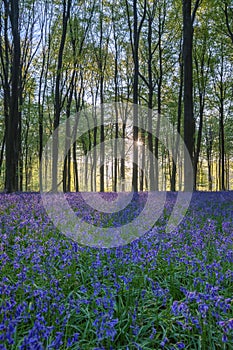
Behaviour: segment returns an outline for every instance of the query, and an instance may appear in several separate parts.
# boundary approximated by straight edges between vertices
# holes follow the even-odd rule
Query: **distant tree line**
[[[51,190],[76,191],[84,190],[101,191],[129,190],[125,182],[130,182],[134,190],[227,190],[233,187],[233,7],[230,0],[182,0],[118,0],[114,1],[92,0],[85,1],[69,0],[2,0],[0,9],[0,188],[8,192],[39,190],[39,169],[45,144],[56,128],[71,116],[90,106],[94,107],[113,102],[134,103],[134,125],[130,133],[126,126],[128,116],[116,108],[115,119],[110,121],[109,126],[95,127],[71,144],[69,122],[66,129],[66,154],[63,164],[59,163],[57,144],[58,135],[54,134],[53,151],[52,168]],[[192,181],[187,156],[184,155],[184,164],[180,162],[182,156],[178,138],[173,137],[171,153],[160,141],[162,115],[166,115],[176,132],[182,135],[192,162],[194,173]],[[146,130],[152,130],[153,116],[151,110],[157,110],[156,135],[137,127],[139,116],[137,106],[148,108],[148,113],[144,121]],[[128,161],[126,145],[122,144],[121,157],[116,157],[119,138],[132,140],[132,157]],[[111,145],[113,152],[108,153],[105,140],[114,140]],[[150,152],[149,157],[140,145],[145,145]],[[58,182],[58,172],[62,170],[62,183]],[[104,125],[105,112],[101,110],[101,117]],[[96,149],[100,145],[100,160]]]

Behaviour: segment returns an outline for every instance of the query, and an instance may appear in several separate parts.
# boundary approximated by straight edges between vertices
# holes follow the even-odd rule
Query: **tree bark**
[[[58,135],[58,127],[60,122],[61,104],[61,77],[62,73],[61,73],[63,61],[63,55],[66,37],[68,22],[70,15],[70,11],[72,0],[63,0],[63,13],[62,30],[62,34],[59,49],[57,65],[56,76],[55,91],[54,112],[54,116],[53,127],[54,131],[53,136],[53,145],[52,168],[52,191],[57,193],[58,188],[57,180],[58,167],[57,169],[58,163],[58,144],[59,140]]]
[[[179,149],[180,144],[179,143],[180,134],[181,126],[182,106],[183,83],[183,59],[181,51],[180,53],[179,61],[180,71],[180,82],[178,100],[177,120],[177,136],[175,142],[175,147],[172,162],[172,167],[171,186],[171,191],[176,191],[176,186],[177,166],[177,161]]]
[[[191,166],[192,163],[193,165],[194,149],[195,125],[195,121],[193,115],[193,87],[192,64],[192,54],[193,32],[192,20],[191,11],[191,0],[183,0],[183,51],[184,73],[184,142],[188,152],[184,152],[184,191],[193,191],[193,178]],[[191,164],[190,164],[189,160],[191,160]]]
[[[20,120],[19,105],[19,96],[20,70],[21,64],[20,60],[21,54],[20,35],[19,28],[19,0],[9,0],[11,1],[4,0],[5,7],[10,18],[12,33],[13,53],[11,75],[11,87],[9,109],[9,117],[7,122],[6,145],[6,177],[5,181],[6,192],[14,192],[18,190],[18,172],[19,150],[18,144],[19,136],[19,124]]]

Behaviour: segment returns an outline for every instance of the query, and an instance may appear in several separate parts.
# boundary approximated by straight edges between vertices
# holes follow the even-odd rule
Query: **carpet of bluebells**
[[[176,193],[168,194],[162,215],[153,228],[142,237],[125,246],[114,248],[97,248],[81,246],[60,233],[53,225],[42,206],[40,193],[0,194],[0,350],[7,349],[35,350],[52,349],[108,350],[159,349],[222,350],[233,349],[233,192],[211,193],[194,193],[186,216],[176,230],[167,234],[165,228],[175,201]],[[66,194],[77,215],[86,220],[98,220],[98,214],[90,210],[81,199],[80,194]],[[114,225],[138,213],[145,203],[146,194],[139,194],[130,210],[121,212],[111,220],[105,217],[105,224]],[[106,194],[110,201],[112,194]]]

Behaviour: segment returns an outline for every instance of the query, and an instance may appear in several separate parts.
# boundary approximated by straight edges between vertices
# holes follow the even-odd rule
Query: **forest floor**
[[[40,193],[0,194],[0,350],[7,349],[38,350],[49,349],[112,350],[130,349],[161,350],[166,349],[229,350],[233,348],[233,270],[233,192],[212,193],[198,192],[194,194],[188,210],[182,222],[171,232],[166,232],[166,225],[175,202],[176,194],[168,194],[161,215],[154,226],[149,231],[130,243],[112,248],[101,248],[81,245],[59,232],[49,218],[43,206]],[[67,199],[79,217],[97,226],[101,217],[85,205],[80,194],[68,194]],[[146,195],[141,193],[123,216],[127,222],[141,212],[146,200]],[[121,227],[123,218],[114,214],[101,215],[102,226]],[[111,201],[113,194],[104,194]]]

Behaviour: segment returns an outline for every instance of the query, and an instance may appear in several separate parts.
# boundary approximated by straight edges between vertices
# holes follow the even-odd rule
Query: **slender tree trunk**
[[[97,127],[95,126],[93,132],[94,136],[93,134],[93,149],[94,147],[93,154],[93,172],[94,186],[93,185],[94,189],[95,193],[97,189],[96,174],[97,157],[96,146],[97,148]],[[95,123],[96,125],[96,115],[95,117]]]
[[[21,62],[20,64],[21,50],[20,41],[19,22],[18,24],[19,16],[19,2],[20,1],[16,0],[9,1],[10,6],[9,13],[12,31],[13,51],[12,67],[11,86],[11,90],[9,110],[9,116],[7,124],[6,145],[6,191],[10,193],[18,190],[18,172],[19,150],[18,144],[19,136],[19,120],[20,116],[19,109],[19,96],[20,70]],[[5,5],[8,1],[4,1]]]
[[[144,189],[144,183],[145,161],[145,134],[144,130],[141,130],[141,137],[142,147],[140,147],[140,151],[141,162],[140,167],[141,165],[140,174],[140,191],[143,191]]]
[[[188,152],[184,152],[184,191],[193,191],[193,178],[192,171],[191,167],[193,163],[194,148],[195,126],[195,121],[193,115],[193,88],[192,65],[192,53],[193,31],[191,12],[191,0],[183,0],[183,45],[184,79],[184,142]],[[189,161],[189,160],[191,160],[191,165]]]
[[[43,50],[42,56],[43,54],[42,67],[41,72],[39,80],[39,84],[38,103],[38,110],[39,138],[39,164],[41,167],[41,163],[43,151],[43,147],[44,127],[44,112],[45,96],[46,92],[47,78],[49,65],[50,45],[50,39],[48,45],[48,50],[47,63],[46,60],[46,55],[44,51],[46,50]],[[42,184],[42,173],[40,170],[39,175],[39,179],[41,186]],[[43,82],[43,78],[44,80],[44,85]]]
[[[180,82],[179,91],[178,102],[177,121],[177,136],[175,142],[175,148],[172,161],[172,167],[171,186],[171,191],[176,191],[176,186],[177,166],[177,160],[179,149],[179,141],[181,126],[182,106],[183,85],[183,62],[182,53],[180,53],[180,59],[179,57],[180,67]]]
[[[29,162],[28,142],[28,137],[30,125],[30,121],[27,117],[26,124],[25,141],[25,159],[24,163],[25,179],[25,190],[28,191],[29,181],[30,178],[29,173],[30,173]],[[29,102],[29,107],[30,105],[30,100]],[[29,111],[29,116],[30,114],[30,109]]]
[[[219,132],[220,134],[220,170],[221,182],[220,190],[225,190],[225,149],[224,130],[224,108],[223,101],[221,101],[220,112]]]
[[[207,156],[208,170],[208,190],[211,191],[212,191],[213,187],[212,176],[212,165],[211,167],[212,159],[212,143],[213,145],[212,136],[212,131],[210,130],[206,130],[205,134],[206,138],[206,152]]]
[[[230,156],[228,153],[227,158],[227,171],[226,169],[227,173],[226,175],[227,179],[227,183],[226,187],[229,192],[230,188]]]
[[[23,189],[23,160],[22,141],[22,115],[21,108],[23,104],[23,96],[22,79],[21,74],[22,70],[20,67],[20,72],[19,91],[19,122],[17,140],[18,146],[18,158],[19,156],[18,163],[18,177],[17,181],[19,184],[19,189],[22,193]],[[29,107],[30,105],[30,100],[29,102]],[[29,113],[30,115],[30,110]]]
[[[105,139],[104,130],[104,105],[103,107],[104,100],[103,95],[104,97],[103,81],[103,77],[101,77],[100,86],[100,99],[101,107],[100,105],[101,111],[101,117],[100,136],[100,143],[101,141],[100,148],[100,164],[101,162],[100,169],[100,192],[104,192],[105,190],[105,183],[104,179],[105,175],[104,167],[105,155],[105,147],[104,143]]]
[[[126,130],[126,124],[127,123],[123,122],[122,131],[122,140],[123,138],[122,147],[121,164],[121,191],[124,192],[125,190],[125,146]]]
[[[134,103],[133,110],[133,161],[132,182],[132,187],[134,192],[138,192],[138,95],[139,73],[139,42],[142,25],[145,19],[146,11],[146,1],[144,1],[143,14],[139,23],[138,18],[138,0],[133,0],[133,31],[131,27],[129,11],[128,2],[127,3],[127,10],[128,20],[130,31],[131,41],[134,63],[133,89],[133,105]]]
[[[117,192],[118,174],[118,160],[117,156],[118,146],[117,144],[119,135],[118,114],[118,108],[116,105],[115,112],[116,116],[115,125],[115,134],[114,151],[114,160],[113,158],[114,163],[113,180],[113,191],[116,192]]]
[[[68,22],[70,16],[70,12],[71,4],[72,0],[63,0],[63,15],[62,30],[62,34],[59,49],[57,65],[56,76],[55,90],[54,113],[54,118],[53,127],[54,131],[53,136],[53,146],[52,169],[52,191],[56,193],[58,189],[57,178],[58,170],[57,165],[58,167],[58,144],[59,140],[58,135],[58,128],[60,121],[60,115],[62,102],[61,99],[61,83],[62,73],[61,73],[63,61],[63,55],[66,37]]]
[[[158,41],[159,57],[159,74],[158,78],[157,95],[157,123],[156,127],[155,146],[155,156],[156,160],[155,167],[155,190],[158,191],[159,187],[159,169],[158,165],[159,151],[159,136],[160,132],[161,114],[161,101],[162,81],[163,76],[162,57],[162,49],[161,45],[162,35],[162,27],[160,15],[159,16],[159,37]]]
[[[138,87],[139,65],[138,52],[139,46],[138,23],[137,4],[137,0],[134,0],[133,3],[134,28],[133,33],[134,37],[133,41],[134,59],[134,71],[133,94],[133,104],[134,102],[133,118],[133,165],[132,184],[133,190],[138,193],[138,143],[137,145],[138,139]]]
[[[145,18],[146,8],[146,2],[144,2],[144,14],[139,24],[138,17],[138,0],[133,0],[133,26],[131,23],[130,15],[131,15],[128,1],[126,1],[127,15],[129,29],[130,33],[131,47],[133,55],[134,64],[133,83],[133,105],[134,103],[133,110],[133,148],[132,181],[132,188],[134,192],[138,192],[138,92],[139,70],[139,41],[141,29],[143,23]]]
[[[114,69],[114,73],[115,93],[115,104],[116,102],[115,111],[115,133],[114,152],[114,170],[112,174],[113,178],[113,192],[117,192],[118,172],[118,162],[117,153],[118,147],[119,127],[119,123],[118,108],[117,104],[119,100],[118,91],[118,51],[117,38],[115,28],[115,24],[113,24],[114,26],[114,36],[115,50]]]
[[[194,187],[196,190],[197,182],[197,176],[198,164],[201,147],[202,132],[203,126],[203,121],[204,107],[204,103],[203,98],[200,94],[200,102],[199,100],[200,105],[199,114],[200,118],[198,132],[197,138],[197,142],[196,149],[194,157]]]
[[[224,59],[223,54],[222,52],[221,65],[221,72],[220,91],[220,109],[219,107],[220,115],[219,125],[220,147],[220,158],[221,162],[220,169],[221,182],[220,190],[225,190],[225,149],[224,130],[224,80],[223,82],[224,76],[223,78],[224,70]]]
[[[198,58],[200,57],[195,54],[195,64],[197,76],[198,93],[199,99],[199,124],[198,133],[197,137],[196,150],[194,153],[194,188],[196,188],[197,184],[197,171],[199,159],[201,148],[202,132],[203,128],[204,110],[205,106],[206,88],[208,76],[210,68],[210,54],[209,54],[207,62],[207,66],[205,63],[206,63],[206,52],[207,54],[206,45],[206,36],[203,41],[203,43],[201,51],[201,56],[200,61]]]
[[[66,192],[70,192],[71,190],[71,150],[70,152],[71,145],[70,141],[71,139],[70,120],[69,120],[71,113],[71,106],[73,97],[74,87],[74,81],[76,73],[74,69],[72,75],[70,85],[68,88],[69,92],[68,97],[67,95],[66,116],[67,120],[66,121],[66,137],[65,156],[63,174],[63,191]]]
[[[148,95],[148,131],[149,129],[148,136],[149,160],[149,175],[150,187],[150,191],[154,191],[155,190],[155,186],[154,165],[153,148],[153,144],[152,119],[153,97],[153,93],[154,87],[152,73],[152,60],[153,56],[152,47],[152,32],[153,16],[149,18],[148,27],[148,39],[147,37],[148,45],[148,90],[149,88]]]
[[[101,120],[100,131],[100,192],[104,192],[105,188],[104,182],[105,174],[104,168],[105,154],[105,147],[104,140],[105,142],[104,125],[104,105],[103,107],[104,101],[104,73],[106,62],[106,55],[107,54],[103,55],[103,33],[104,35],[103,28],[103,15],[102,11],[103,11],[102,7],[103,5],[102,0],[101,0],[101,4],[100,23],[100,37],[99,50],[99,54],[97,59],[98,61],[98,65],[100,76],[100,109],[101,117],[100,115]]]
[[[211,159],[209,158],[207,159],[208,163],[208,190],[211,191],[212,191],[212,178],[211,171],[212,173],[211,166]]]
[[[79,192],[79,176],[77,158],[77,145],[76,138],[78,125],[79,117],[78,119],[78,114],[82,108],[83,107],[84,95],[83,76],[81,72],[80,77],[81,78],[80,85],[80,89],[78,95],[77,92],[77,87],[75,83],[75,88],[74,92],[76,108],[76,113],[77,115],[75,119],[75,123],[73,133],[73,140],[74,140],[72,153],[73,155],[73,161],[74,179],[74,183],[75,191],[78,192]]]
[[[5,135],[5,131],[4,130],[4,134],[1,147],[0,156],[0,176],[1,178],[2,168],[3,159],[5,144],[5,139],[6,139]]]
[[[2,68],[2,74],[0,74],[1,82],[3,87],[4,99],[3,97],[4,111],[5,128],[4,135],[4,143],[6,149],[6,141],[8,136],[9,120],[10,95],[10,77],[9,79],[10,71],[10,57],[9,59],[10,53],[10,47],[8,37],[9,6],[8,2],[4,1],[4,13],[2,7],[0,7],[0,18],[1,28],[4,27],[3,32],[3,36],[4,40],[0,40],[0,56]],[[6,164],[5,167],[5,188],[7,191],[6,180]],[[2,158],[3,160],[3,153]],[[4,146],[3,149],[4,151]]]

